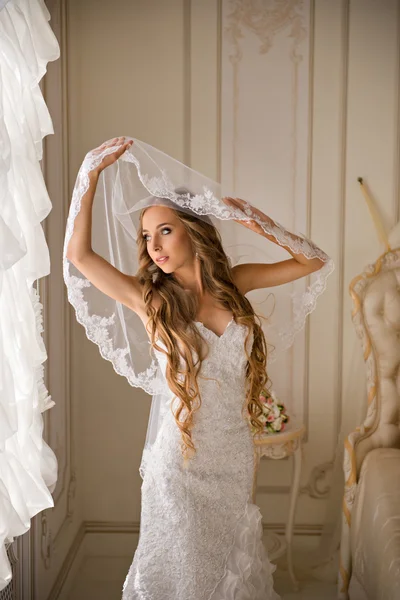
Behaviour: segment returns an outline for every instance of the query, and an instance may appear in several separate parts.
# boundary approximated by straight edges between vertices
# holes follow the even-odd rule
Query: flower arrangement
[[[289,421],[289,417],[286,413],[286,408],[278,399],[273,391],[270,392],[264,388],[260,394],[259,399],[262,404],[263,409],[263,413],[257,418],[265,424],[261,434],[267,434],[283,432],[286,426]],[[255,427],[251,426],[253,435],[257,431]]]

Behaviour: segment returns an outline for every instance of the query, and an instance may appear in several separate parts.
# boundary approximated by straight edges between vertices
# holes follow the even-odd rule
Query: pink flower
[[[273,422],[275,419],[274,415],[270,414],[267,418],[267,420],[266,418],[267,422]]]
[[[267,404],[272,405],[273,403],[273,399],[269,397],[267,400]]]

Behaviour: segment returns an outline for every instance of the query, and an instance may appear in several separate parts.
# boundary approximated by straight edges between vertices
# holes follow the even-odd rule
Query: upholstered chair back
[[[366,365],[366,374],[368,394],[368,412],[354,445],[357,476],[365,456],[371,449],[380,447],[400,448],[400,277],[400,249],[385,254],[374,264],[352,282],[350,290],[353,300],[353,323],[362,343]]]
[[[351,575],[351,553],[350,532],[352,513],[361,467],[366,456],[374,448],[400,448],[400,252],[400,248],[387,252],[351,282],[350,288],[353,304],[353,323],[362,344],[366,366],[366,381],[368,396],[367,414],[363,423],[345,439],[344,466],[345,483],[340,554],[339,583],[340,598],[348,598],[347,592]]]

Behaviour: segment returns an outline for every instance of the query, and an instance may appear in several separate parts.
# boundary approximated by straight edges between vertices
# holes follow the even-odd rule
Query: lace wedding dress
[[[232,319],[220,337],[199,322],[195,323],[209,347],[209,354],[203,361],[198,381],[202,400],[201,406],[194,416],[193,441],[198,453],[189,462],[188,468],[183,468],[183,458],[179,447],[181,435],[171,410],[167,411],[148,459],[141,490],[142,494],[141,526],[138,546],[123,586],[122,600],[280,600],[274,591],[272,574],[276,567],[269,562],[262,538],[261,512],[251,500],[253,472],[253,443],[249,424],[241,412],[245,398],[245,378],[246,356],[244,350],[247,327],[237,323]],[[166,356],[155,350],[164,375],[167,362]],[[246,351],[251,352],[253,337],[251,333]],[[207,381],[201,376],[214,378]],[[173,397],[171,392],[169,406]]]

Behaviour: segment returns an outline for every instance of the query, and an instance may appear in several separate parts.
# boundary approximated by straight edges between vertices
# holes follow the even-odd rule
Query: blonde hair
[[[198,307],[198,301],[193,295],[187,294],[172,273],[165,273],[153,262],[147,251],[147,245],[142,232],[144,209],[141,213],[137,240],[139,265],[137,276],[143,290],[143,296],[149,321],[148,326],[151,331],[151,346],[167,355],[166,377],[170,389],[180,401],[173,414],[182,435],[181,452],[185,459],[189,458],[196,450],[192,440],[193,416],[202,404],[197,378],[201,370],[203,345],[201,336],[194,323]],[[234,282],[231,266],[222,246],[221,238],[217,229],[211,224],[182,211],[171,209],[183,224],[191,240],[193,252],[197,252],[198,258],[201,262],[201,273],[203,286],[218,303],[231,311],[236,322],[248,326],[248,332],[244,344],[247,359],[246,372],[247,391],[245,404],[251,425],[256,428],[256,433],[260,433],[265,424],[257,418],[262,414],[262,406],[258,396],[268,381],[266,369],[267,346],[260,319],[245,296],[239,291]],[[157,310],[152,304],[155,290],[163,301]],[[252,329],[254,338],[250,357],[246,349],[247,342]],[[156,336],[165,344],[166,351],[155,343]],[[194,364],[192,349],[200,359]]]

